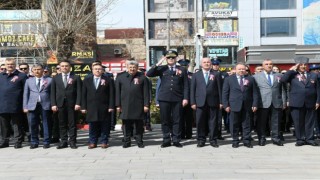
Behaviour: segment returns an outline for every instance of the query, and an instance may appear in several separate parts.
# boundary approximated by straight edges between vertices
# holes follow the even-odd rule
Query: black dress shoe
[[[220,137],[219,135],[217,139],[221,140],[225,140],[225,138],[220,135]]]
[[[274,144],[278,146],[283,146],[283,143],[280,141],[273,141],[273,145]]]
[[[61,143],[55,148],[60,149],[67,148],[68,146],[68,144],[66,143]]]
[[[0,146],[0,148],[4,148],[9,147],[9,143],[2,143]]]
[[[314,146],[319,146],[319,144],[315,142],[307,142],[304,144]]]
[[[30,149],[34,149],[38,148],[38,144],[31,144]]]
[[[122,147],[125,148],[131,147],[131,143],[124,143]]]
[[[22,148],[22,143],[15,143],[14,148],[17,149]]]
[[[210,145],[215,148],[218,148],[220,146],[216,143],[218,142],[211,142]]]
[[[239,146],[239,144],[237,143],[233,143],[232,146],[234,148],[238,148]]]
[[[59,143],[59,138],[52,138],[50,142],[51,143]]]
[[[50,144],[44,144],[43,147],[43,149],[47,149],[50,148]]]
[[[243,145],[248,148],[253,148],[252,144],[250,143],[244,143]]]
[[[161,145],[161,149],[162,148],[170,147],[171,145],[171,143],[169,142],[168,143],[164,143]]]
[[[145,147],[143,143],[138,143],[138,148],[144,148]]]
[[[71,149],[77,149],[78,148],[75,142],[70,142],[69,145]]]
[[[200,147],[198,148],[203,147],[205,146],[205,142],[198,142],[197,147]]]
[[[306,144],[303,142],[296,142],[295,146],[302,146]]]
[[[182,144],[178,142],[174,142],[173,145],[174,146],[180,148],[184,147],[183,146]]]
[[[264,140],[259,140],[259,144],[258,142],[259,146],[265,146],[266,145],[266,141]]]

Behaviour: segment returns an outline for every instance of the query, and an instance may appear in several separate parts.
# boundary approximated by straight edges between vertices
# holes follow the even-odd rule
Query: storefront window
[[[203,7],[204,11],[221,10],[229,10],[236,11],[238,8],[238,0],[203,0]]]
[[[207,57],[212,58],[217,58],[221,60],[221,64],[232,64],[237,57],[237,47],[227,47],[223,46],[219,47],[214,46],[210,46],[206,48],[206,53]]]
[[[296,7],[296,0],[260,0],[260,2],[261,10],[265,10],[280,9],[295,9]]]
[[[149,0],[149,12],[168,12],[168,5],[170,2],[170,12],[189,12],[194,11],[194,0],[169,0],[171,1],[165,0]]]
[[[291,37],[296,36],[296,18],[262,18],[261,21],[261,37]]]

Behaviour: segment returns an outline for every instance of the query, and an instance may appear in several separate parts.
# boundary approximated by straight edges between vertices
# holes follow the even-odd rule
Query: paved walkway
[[[201,148],[197,148],[195,139],[183,141],[184,147],[182,148],[169,147],[164,149],[160,148],[161,140],[161,132],[159,128],[155,128],[153,132],[147,132],[145,136],[145,149],[139,149],[133,142],[133,147],[126,149],[121,148],[121,140],[122,134],[119,130],[112,132],[110,143],[111,147],[107,149],[100,148],[89,150],[86,145],[88,133],[87,131],[79,131],[79,148],[75,150],[69,149],[58,150],[54,147],[47,149],[40,148],[32,150],[25,144],[24,148],[15,150],[12,146],[10,148],[0,149],[0,179],[3,180],[15,179],[19,180],[24,179],[52,179],[56,180],[65,179],[67,180],[72,179],[142,179],[269,179],[320,179],[320,147],[313,147],[309,146],[297,147],[294,146],[294,139],[291,134],[286,134],[286,144],[282,147],[278,147],[268,143],[265,147],[256,146],[256,140],[252,149],[241,146],[237,149],[232,148],[229,134],[224,136],[228,138],[223,141],[219,141],[221,147],[215,148],[208,146]]]

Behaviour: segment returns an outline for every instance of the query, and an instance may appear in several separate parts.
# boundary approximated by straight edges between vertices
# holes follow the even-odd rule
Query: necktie
[[[173,75],[174,73],[172,65],[170,68],[170,74]]]
[[[244,77],[240,76],[240,86],[242,92],[244,89],[243,78]]]
[[[205,81],[207,85],[208,83],[208,72],[205,72]]]
[[[63,80],[64,86],[66,89],[67,85],[67,76],[69,75],[65,74]]]
[[[268,73],[268,82],[271,87],[272,85],[272,83],[270,73]]]
[[[97,90],[98,86],[98,82],[99,78],[95,78],[95,87]]]
[[[303,74],[302,72],[301,77],[304,83],[306,82],[306,77],[304,72]]]
[[[40,90],[40,84],[41,80],[40,77],[37,81],[37,85],[36,83],[38,90]]]

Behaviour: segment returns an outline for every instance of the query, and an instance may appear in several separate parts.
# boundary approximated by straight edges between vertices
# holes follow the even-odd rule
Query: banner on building
[[[0,47],[46,47],[47,45],[44,39],[41,35],[29,34],[27,35],[0,35]]]
[[[212,45],[216,46],[220,45],[227,46],[238,46],[239,42],[239,36],[238,32],[207,32],[205,33],[205,37],[206,41],[204,43],[205,46],[209,46]]]
[[[212,10],[208,12],[205,12],[205,17],[221,18],[230,18],[237,17],[238,15],[237,11],[227,10]]]
[[[320,16],[319,12],[320,6],[320,0],[304,0],[303,3],[303,34],[304,44],[307,45],[319,45],[320,43],[320,30],[319,32],[320,26]]]

